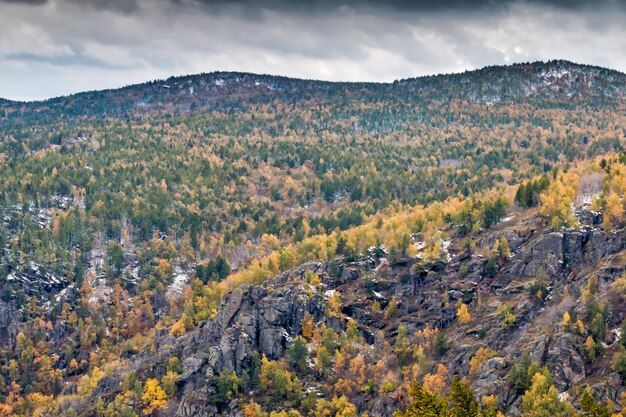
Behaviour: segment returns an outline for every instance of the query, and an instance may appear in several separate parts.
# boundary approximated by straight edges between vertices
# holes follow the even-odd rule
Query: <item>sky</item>
[[[396,79],[432,74],[458,72],[488,66],[540,60],[567,59],[578,63],[598,65],[626,72],[626,0],[390,0],[378,2],[373,0],[99,0],[0,0],[0,97],[15,100],[38,100],[90,90],[112,88],[171,76],[216,71],[240,71],[327,80],[391,82]]]

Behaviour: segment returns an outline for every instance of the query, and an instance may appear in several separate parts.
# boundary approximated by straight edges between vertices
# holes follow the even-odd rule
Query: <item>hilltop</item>
[[[426,76],[401,80],[391,83],[333,82],[297,79],[277,76],[234,72],[221,72],[175,77],[109,90],[88,92],[37,102],[24,103],[10,102],[10,119],[47,120],[51,117],[124,117],[157,113],[184,114],[208,111],[230,112],[242,110],[247,107],[279,101],[291,104],[298,102],[316,102],[333,103],[339,100],[357,100],[363,102],[383,102],[406,101],[421,103],[459,99],[488,104],[529,101],[547,101],[553,104],[570,105],[579,101],[606,100],[623,99],[626,95],[626,75],[617,71],[560,60],[488,67],[463,73]]]

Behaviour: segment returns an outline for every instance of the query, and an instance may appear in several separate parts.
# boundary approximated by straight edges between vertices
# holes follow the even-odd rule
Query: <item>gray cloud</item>
[[[331,10],[342,7],[373,9],[393,9],[403,11],[425,11],[462,10],[500,7],[517,3],[529,3],[544,6],[571,9],[595,8],[605,6],[615,6],[622,7],[626,6],[626,1],[622,0],[388,0],[384,1],[372,0],[223,0],[167,0],[173,4],[182,7],[199,6],[220,7],[243,6],[255,9],[290,10],[298,11],[307,10]],[[72,2],[101,9],[108,9],[124,11],[137,10],[137,0],[60,0]],[[34,5],[47,3],[52,0],[0,0],[0,3],[12,3]]]
[[[321,15],[335,12],[339,9],[347,8],[355,10],[387,13],[391,12],[404,13],[479,12],[487,12],[491,13],[506,10],[515,5],[526,4],[570,10],[585,10],[603,8],[619,8],[626,11],[626,0],[458,0],[389,0],[383,1],[371,0],[213,0],[144,0],[144,7],[161,7],[163,2],[168,3],[179,9],[191,9],[218,14],[236,12],[243,18],[253,19],[266,12],[296,13],[310,13]],[[43,6],[52,3],[68,3],[84,9],[104,10],[129,14],[138,12],[140,0],[0,0],[0,4],[5,3],[34,6]]]
[[[47,3],[47,0],[0,0],[0,4],[3,3],[12,3],[26,5],[39,5]]]
[[[376,2],[372,0],[255,1],[251,0],[59,0],[37,1],[0,0],[0,97],[23,99],[43,98],[90,89],[109,88],[171,75],[221,70],[235,70],[334,80],[360,80],[383,81],[434,73],[461,71],[487,65],[558,58],[626,70],[626,0],[599,0],[593,3],[577,0],[482,0],[404,1]]]

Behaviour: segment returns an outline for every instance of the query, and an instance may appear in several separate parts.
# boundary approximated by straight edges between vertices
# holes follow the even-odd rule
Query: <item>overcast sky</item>
[[[349,0],[340,1],[256,0],[0,0],[0,97],[24,100],[41,99],[88,90],[116,87],[168,76],[223,70],[233,70],[330,80],[387,81],[426,74],[455,72],[491,65],[559,58],[626,71],[626,0],[441,0],[421,1],[393,0],[384,2]]]

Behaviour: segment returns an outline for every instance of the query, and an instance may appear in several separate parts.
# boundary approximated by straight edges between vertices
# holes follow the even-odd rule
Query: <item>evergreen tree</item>
[[[452,411],[452,415],[456,417],[479,417],[479,407],[468,384],[462,381],[456,376],[455,376],[452,382],[450,397],[454,404]]]
[[[394,417],[453,417],[448,407],[448,403],[447,398],[442,399],[435,394],[431,393],[425,389],[416,380],[411,387],[409,393],[411,404],[403,411],[397,411],[394,413]]]
[[[304,338],[298,336],[293,342],[286,352],[287,359],[291,367],[295,370],[299,372],[306,372],[307,368],[307,363],[308,353],[307,344]]]
[[[610,412],[607,406],[601,404],[595,401],[592,390],[587,388],[581,397],[580,401],[581,417],[610,417]]]

